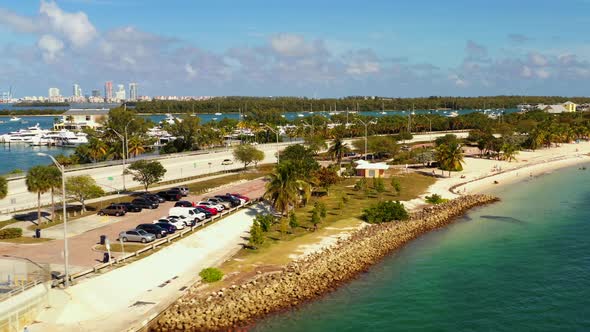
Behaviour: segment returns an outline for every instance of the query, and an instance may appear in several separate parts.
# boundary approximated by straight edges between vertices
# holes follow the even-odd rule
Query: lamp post
[[[268,125],[267,124],[259,123],[260,126],[264,126],[266,127],[276,134],[276,140],[277,158],[277,164],[281,163],[280,162],[279,145],[279,132]]]
[[[360,119],[355,119],[364,125],[365,127],[365,155],[364,153],[365,160],[367,159],[367,155],[368,137],[368,123],[365,122]]]
[[[126,191],[126,184],[125,177],[126,163],[128,155],[128,149],[127,130],[128,126],[131,122],[133,120],[131,120],[125,125],[124,130],[124,136],[115,130],[116,129],[110,128],[120,139],[121,139],[123,152],[123,170],[122,174],[123,186],[123,191]]]
[[[63,223],[64,245],[64,270],[65,278],[64,287],[68,287],[70,282],[69,277],[69,259],[67,231],[67,222],[66,201],[65,178],[65,168],[60,164],[57,161],[54,157],[48,154],[44,153],[37,153],[38,156],[49,157],[57,167],[60,171],[62,176],[62,203]]]

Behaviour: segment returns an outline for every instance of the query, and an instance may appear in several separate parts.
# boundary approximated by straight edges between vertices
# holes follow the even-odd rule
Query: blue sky
[[[0,4],[0,92],[13,85],[17,96],[46,94],[49,87],[59,87],[64,95],[70,95],[72,83],[80,83],[85,93],[101,88],[106,80],[127,84],[132,81],[139,83],[141,95],[297,95],[312,96],[380,95],[401,97],[439,95],[456,95],[460,96],[510,94],[541,95],[588,95],[586,83],[590,77],[590,48],[587,33],[590,4],[587,0],[538,1],[474,0],[437,1],[431,0],[400,1],[304,0],[293,1],[249,0],[186,1],[124,0],[27,0]]]

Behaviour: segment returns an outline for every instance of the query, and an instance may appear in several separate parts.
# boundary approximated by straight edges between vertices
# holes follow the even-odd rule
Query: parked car
[[[174,220],[182,222],[186,227],[191,227],[196,225],[197,221],[197,219],[195,218],[190,218],[183,216],[170,215],[168,218],[170,220]]]
[[[209,212],[213,215],[216,215],[218,212],[219,211],[215,208],[209,206],[203,205],[196,205],[195,208],[200,209],[201,209],[205,210]]]
[[[157,196],[159,195],[148,193],[146,193],[141,196],[141,197],[146,198],[159,203],[162,203],[166,201],[163,197]]]
[[[119,233],[119,239],[123,242],[137,242],[146,243],[154,241],[156,239],[155,235],[149,233],[143,230],[139,229],[134,229],[136,230],[131,230]]]
[[[229,165],[233,164],[233,161],[230,159],[224,159],[221,164],[224,165]]]
[[[155,220],[152,222],[153,224],[160,223],[167,223],[174,226],[177,229],[175,230],[180,230],[185,228],[185,225],[183,221],[176,219],[166,217],[162,217],[162,218]]]
[[[219,212],[223,211],[225,208],[223,205],[219,204],[209,201],[201,201],[197,203],[197,206],[205,206],[207,207],[216,209]]]
[[[168,233],[165,229],[155,224],[140,224],[136,226],[136,229],[139,229],[151,234],[156,235],[154,236],[158,239],[166,236]]]
[[[155,209],[159,207],[159,203],[145,197],[140,197],[140,198],[133,199],[131,203],[136,206],[147,209]]]
[[[234,197],[230,195],[215,195],[214,198],[216,198],[222,201],[223,202],[229,202],[231,205],[231,207],[236,207],[242,204],[241,200],[238,198]]]
[[[231,195],[235,197],[239,198],[245,202],[249,202],[250,200],[250,198],[246,196],[242,195],[238,193],[232,193]]]
[[[123,216],[127,213],[124,207],[118,205],[114,206],[112,205],[99,210],[98,215],[102,216],[105,215],[119,216]]]
[[[188,196],[189,192],[189,188],[185,186],[182,186],[173,188],[171,189],[175,190],[179,190],[181,193],[183,197],[184,197]]]
[[[167,231],[168,234],[172,234],[176,232],[176,227],[173,225],[167,222],[155,222],[154,225],[156,225],[162,228]]]
[[[125,202],[123,203],[110,204],[113,205],[118,205],[123,206],[126,210],[128,212],[140,212],[142,211],[142,207],[136,205],[131,203],[132,202]]]
[[[161,197],[168,201],[179,201],[182,197],[182,193],[178,190],[171,189],[171,190],[162,191],[157,193],[157,196]]]
[[[232,204],[228,201],[224,201],[218,198],[214,197],[209,197],[211,198],[206,198],[206,200],[216,204],[220,204],[220,205],[224,206],[225,209],[228,209],[232,207]]]
[[[197,207],[199,206],[193,208],[197,209],[196,210],[202,213],[204,213],[206,218],[210,218],[215,214],[217,214],[217,211],[215,209],[211,209],[216,212],[211,212],[210,210],[203,207]]]
[[[183,216],[189,219],[195,219],[199,221],[201,221],[205,219],[206,218],[205,214],[197,210],[193,207],[174,207],[169,210],[169,215],[172,216]]]
[[[193,207],[193,203],[189,201],[177,201],[174,206],[177,207]]]

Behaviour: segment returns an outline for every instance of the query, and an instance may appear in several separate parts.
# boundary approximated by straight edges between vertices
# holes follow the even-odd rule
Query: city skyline
[[[376,95],[405,97],[437,95],[588,95],[584,83],[590,76],[590,61],[583,32],[590,3],[582,0],[552,1],[497,1],[492,4],[481,4],[459,0],[442,3],[430,0],[408,3],[393,3],[383,0],[366,3],[358,1],[325,1],[319,4],[306,0],[288,4],[263,5],[261,0],[238,4],[225,0],[213,4],[198,4],[175,0],[162,7],[155,1],[143,1],[133,16],[127,14],[141,2],[133,0],[116,1],[47,1],[43,0],[0,5],[0,41],[4,47],[4,66],[0,67],[0,91],[15,90],[14,96],[45,95],[49,86],[65,87],[75,81],[88,91],[98,88],[97,82],[140,81],[145,95],[252,95],[256,96],[287,95],[315,97],[358,95]],[[565,24],[544,24],[557,17],[564,18]]]

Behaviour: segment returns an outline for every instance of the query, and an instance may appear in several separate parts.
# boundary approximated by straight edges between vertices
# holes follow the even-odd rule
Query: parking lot
[[[174,202],[160,203],[159,209],[149,210],[145,209],[138,213],[127,213],[125,217],[103,216],[93,215],[88,217],[90,222],[100,222],[106,225],[68,238],[69,242],[69,262],[73,272],[91,267],[102,261],[103,252],[96,251],[92,248],[97,245],[101,235],[106,235],[112,243],[117,239],[120,232],[132,229],[137,225],[143,223],[150,223],[154,220],[167,215],[170,208],[174,206]],[[59,265],[63,264],[63,239],[43,243],[30,245],[22,244],[0,244],[0,255],[7,255],[27,258],[39,263],[55,264]],[[204,198],[229,192],[242,194],[251,198],[259,198],[264,192],[265,181],[259,179],[225,188],[202,195],[190,195],[182,199],[196,202]],[[77,222],[85,222],[78,219],[67,226],[75,232]],[[115,257],[119,253],[114,253]]]

